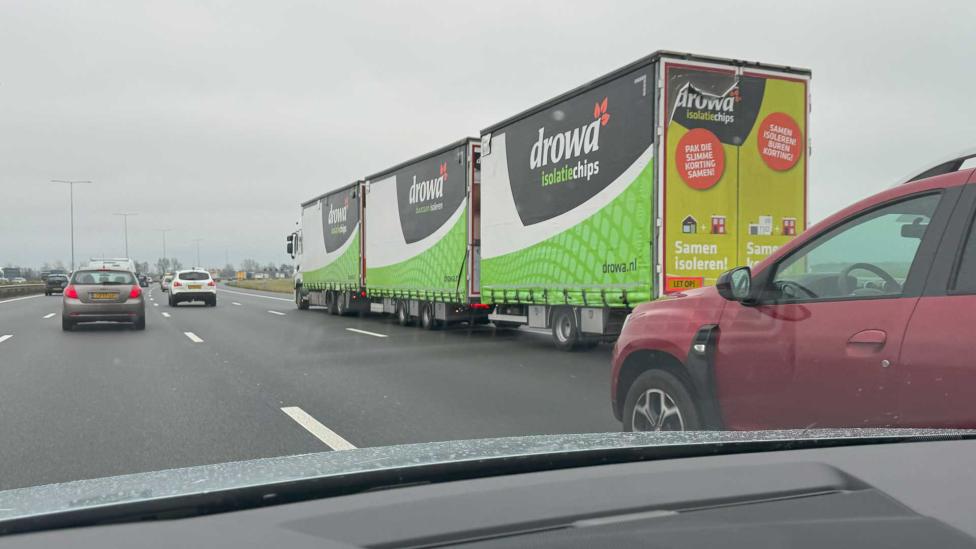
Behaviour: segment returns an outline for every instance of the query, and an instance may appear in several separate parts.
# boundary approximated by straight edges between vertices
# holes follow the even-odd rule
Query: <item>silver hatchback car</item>
[[[135,329],[142,330],[146,327],[144,295],[134,274],[124,270],[100,269],[96,270],[79,270],[74,273],[69,284],[63,291],[62,329],[69,332],[77,323],[105,321],[132,323]]]

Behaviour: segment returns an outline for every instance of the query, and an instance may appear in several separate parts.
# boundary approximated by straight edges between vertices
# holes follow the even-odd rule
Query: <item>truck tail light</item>
[[[486,310],[490,308],[490,304],[478,303],[474,303],[470,305],[472,309],[477,309]]]
[[[78,294],[75,287],[69,284],[65,289],[63,293],[64,297],[76,299],[78,298]]]
[[[130,299],[134,298],[138,298],[142,293],[140,287],[137,285],[133,285],[130,291],[129,296]]]

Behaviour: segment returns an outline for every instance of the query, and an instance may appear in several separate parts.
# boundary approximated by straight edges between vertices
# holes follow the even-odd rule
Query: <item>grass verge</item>
[[[273,279],[251,280],[234,280],[228,281],[228,285],[248,289],[292,294],[294,289],[294,283],[292,279],[288,278],[286,279]]]

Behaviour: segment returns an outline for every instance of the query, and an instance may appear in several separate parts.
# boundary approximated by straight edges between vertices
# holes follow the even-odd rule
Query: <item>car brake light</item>
[[[76,290],[73,285],[69,285],[64,289],[63,295],[68,298],[73,298],[75,299],[79,297]]]
[[[137,285],[133,285],[131,289],[129,294],[129,298],[136,298],[140,296],[141,294],[141,290],[139,286]]]
[[[183,285],[178,281],[174,281],[173,283],[172,281],[172,286],[179,287]]]
[[[215,286],[215,283],[212,279],[208,281],[207,285],[210,286]]]

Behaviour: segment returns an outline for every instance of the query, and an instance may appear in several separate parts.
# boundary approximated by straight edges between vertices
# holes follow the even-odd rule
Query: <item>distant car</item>
[[[117,322],[131,322],[136,330],[144,330],[146,325],[144,296],[134,274],[127,270],[93,270],[83,269],[75,272],[63,293],[62,330],[71,331],[77,323],[106,321]]]
[[[16,284],[22,284],[27,282],[26,278],[20,277],[15,277],[10,281]]]
[[[148,287],[149,285],[150,280],[149,279],[146,275],[142,274],[138,274],[137,276],[139,283],[140,287]]]
[[[49,296],[55,293],[62,293],[68,284],[68,278],[64,275],[56,275],[50,274],[45,281],[45,295]]]
[[[173,278],[173,275],[166,275],[160,280],[160,285],[161,291],[165,293],[169,290],[169,287]]]
[[[169,294],[169,306],[177,306],[180,302],[193,301],[202,301],[210,306],[216,306],[217,302],[216,285],[209,272],[202,270],[184,270],[176,273],[170,285]]]

